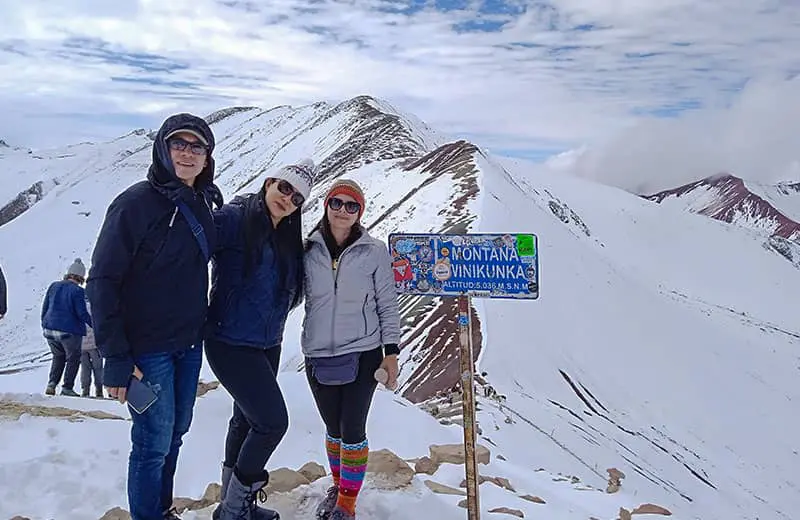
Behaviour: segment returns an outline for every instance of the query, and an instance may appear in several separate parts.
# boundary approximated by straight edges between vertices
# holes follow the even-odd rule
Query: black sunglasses
[[[279,180],[277,187],[278,191],[284,195],[291,195],[291,201],[294,206],[298,208],[302,206],[305,200],[302,194],[296,191],[294,187],[287,181],[283,180]]]
[[[193,155],[206,155],[208,148],[201,143],[192,143],[179,138],[175,138],[169,140],[168,144],[171,149],[178,151],[184,151],[188,147]]]
[[[353,201],[348,201],[346,202],[336,197],[333,197],[328,200],[328,207],[336,212],[344,206],[346,212],[350,214],[355,214],[359,212],[362,206],[357,202]]]

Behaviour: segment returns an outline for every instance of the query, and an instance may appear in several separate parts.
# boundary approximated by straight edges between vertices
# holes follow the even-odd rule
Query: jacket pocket
[[[167,244],[169,238],[170,232],[170,228],[168,228],[165,233],[158,246],[154,250],[151,257],[149,262],[144,270],[144,274],[148,274],[153,271],[157,264]]]
[[[363,335],[365,338],[368,334],[369,329],[368,325],[367,314],[367,308],[366,310],[369,294],[366,294],[364,300],[362,304],[362,313],[364,329],[363,330]]]
[[[378,328],[378,321],[376,311],[375,309],[368,308],[369,299],[372,295],[368,292],[365,296],[362,306],[362,313],[364,328],[363,338],[369,337],[373,335]]]
[[[216,314],[214,317],[216,320],[218,326],[222,326],[227,317],[230,315],[231,308],[233,303],[234,289],[228,289],[222,302],[215,310]]]

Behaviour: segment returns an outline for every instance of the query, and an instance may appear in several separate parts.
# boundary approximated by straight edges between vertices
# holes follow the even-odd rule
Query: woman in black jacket
[[[309,194],[313,177],[313,163],[305,162],[280,168],[266,179],[259,192],[238,197],[214,213],[218,242],[213,265],[211,299],[205,335],[205,346],[208,362],[220,382],[235,401],[226,438],[222,477],[221,504],[214,513],[214,519],[277,520],[278,512],[255,506],[256,495],[268,482],[267,463],[288,429],[288,412],[277,379],[284,326],[290,310],[298,305],[302,297],[303,259],[301,208]]]

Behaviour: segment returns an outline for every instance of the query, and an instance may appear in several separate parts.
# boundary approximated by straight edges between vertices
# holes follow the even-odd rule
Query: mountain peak
[[[204,118],[206,122],[210,125],[217,123],[235,114],[248,111],[259,110],[259,107],[247,106],[234,106],[221,109],[211,113]]]
[[[701,181],[710,184],[714,185],[718,185],[724,183],[731,183],[739,185],[743,185],[743,179],[732,174],[727,172],[721,172],[714,175],[707,177]]]
[[[789,217],[784,207],[775,207],[780,202],[785,204],[785,197],[800,194],[800,183],[765,186],[747,182],[741,178],[726,172],[722,172],[691,183],[642,197],[662,204],[665,203],[678,204],[688,211],[705,215],[718,220],[768,232],[771,235],[793,240],[800,239],[800,219]],[[800,213],[800,204],[798,204],[798,213]],[[796,200],[792,203],[797,204],[800,200]]]
[[[384,244],[389,233],[536,233],[541,239],[543,283],[552,288],[536,302],[475,299],[470,310],[477,410],[474,425],[481,442],[497,452],[481,473],[501,475],[494,465],[508,461],[515,490],[506,499],[527,516],[616,518],[621,502],[643,499],[666,506],[679,518],[790,518],[797,502],[792,448],[796,437],[796,348],[800,341],[793,299],[800,290],[796,243],[773,237],[767,249],[761,236],[642,202],[627,192],[548,172],[533,178],[525,168],[505,170],[491,154],[466,141],[441,138],[424,123],[369,95],[346,101],[270,108],[230,107],[209,115],[217,141],[215,180],[227,199],[259,188],[277,167],[308,157],[326,167],[303,207],[303,231],[309,231],[325,211],[324,196],[334,178],[344,175],[360,183],[369,198],[361,222]],[[2,321],[0,369],[8,375],[0,399],[32,390],[29,402],[58,405],[67,397],[38,397],[46,370],[39,361],[49,353],[41,338],[40,304],[48,285],[76,255],[89,259],[109,204],[123,188],[143,179],[152,160],[152,143],[139,136],[38,154],[0,153],[0,203],[20,200],[20,215],[0,227],[0,261],[14,293],[13,310]],[[395,392],[379,390],[374,448],[391,447],[404,461],[427,453],[432,443],[460,441],[462,368],[459,360],[460,322],[455,298],[399,296],[402,325],[399,387]],[[99,518],[98,504],[124,503],[124,467],[97,484],[82,477],[96,461],[119,460],[119,444],[99,443],[89,458],[82,444],[71,452],[72,430],[47,445],[29,442],[22,458],[11,441],[0,461],[8,474],[23,474],[0,502],[0,516],[53,517],[52,504],[61,504],[77,518]],[[184,487],[197,489],[219,477],[216,458],[202,456],[225,428],[220,409],[229,414],[229,396],[212,394],[197,403],[200,426],[187,448],[189,460],[202,462]],[[300,342],[302,308],[288,320],[282,350],[281,380],[288,405],[298,417],[317,417],[306,379]],[[787,195],[760,193],[762,187],[723,173],[663,201],[708,205],[726,194],[733,200],[753,201],[751,193],[781,209],[781,200],[799,200],[798,191],[786,186]],[[454,518],[460,510],[427,492],[421,475],[396,496],[367,493],[366,500],[384,500],[415,518]],[[316,443],[315,460],[325,459],[322,422],[295,420],[287,441],[304,459],[282,457],[280,464],[295,468],[308,461],[308,447]],[[309,497],[323,496],[330,481],[321,479],[305,490],[276,497],[287,518],[306,515]],[[40,469],[49,475],[52,447],[66,463],[57,469],[73,486],[48,487],[46,500],[30,501],[41,489]],[[34,423],[0,420],[0,434],[17,437]],[[610,473],[610,467],[630,476],[615,494],[606,493]],[[363,520],[390,518],[395,512],[368,504]],[[111,432],[125,426],[117,421],[84,422],[88,434],[106,424]],[[506,274],[472,269],[476,284]],[[547,504],[531,504],[522,494],[541,490]],[[442,261],[454,251],[431,248],[429,259]],[[736,417],[720,412],[730,402],[741,403]],[[128,413],[117,404],[97,402],[113,413]],[[445,467],[444,482],[457,486],[454,473]],[[82,500],[87,493],[101,496],[102,502]],[[17,379],[11,372],[36,370]],[[417,274],[426,275],[425,261]]]

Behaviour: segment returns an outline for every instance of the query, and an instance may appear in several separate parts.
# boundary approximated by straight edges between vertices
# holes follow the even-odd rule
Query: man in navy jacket
[[[216,240],[210,203],[222,204],[222,196],[214,184],[214,135],[204,119],[188,114],[177,114],[166,119],[155,138],[147,180],[134,184],[119,195],[109,207],[94,250],[87,288],[93,317],[96,343],[105,360],[104,381],[110,395],[125,403],[127,387],[133,375],[152,387],[157,395],[156,402],[141,414],[132,410],[132,446],[128,474],[128,497],[133,520],[161,520],[179,518],[172,507],[174,476],[182,437],[190,427],[202,359],[201,335],[207,312],[208,272],[209,251],[214,250]]]
[[[48,383],[45,393],[49,395],[55,395],[55,390],[63,375],[62,395],[71,396],[79,396],[74,390],[74,385],[80,364],[82,342],[87,333],[87,327],[93,324],[87,308],[85,291],[83,287],[87,270],[79,257],[69,267],[63,280],[54,282],[48,288],[41,310],[41,325],[52,354],[51,366]]]

